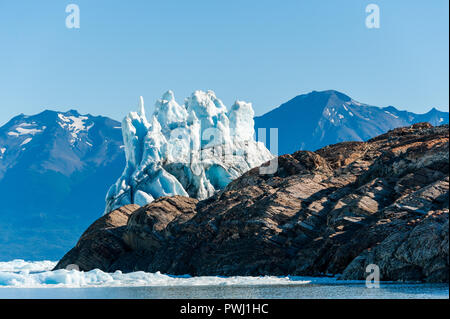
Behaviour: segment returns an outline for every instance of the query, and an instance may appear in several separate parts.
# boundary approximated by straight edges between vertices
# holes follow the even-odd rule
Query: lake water
[[[382,284],[380,288],[369,289],[361,284],[330,285],[326,284],[305,284],[296,286],[252,286],[248,287],[234,286],[227,287],[213,286],[163,287],[118,287],[96,288],[0,288],[0,299],[7,299],[15,298],[24,299],[49,299],[158,299],[175,299],[186,298],[193,299],[197,298],[206,299],[214,298],[273,299],[279,298],[288,299],[367,299],[449,299],[449,285],[425,285],[421,284],[415,285]]]
[[[66,270],[50,271],[56,263],[47,261],[27,262],[20,260],[8,262],[0,262],[0,299],[62,299],[178,299],[182,298],[197,299],[221,298],[266,299],[278,298],[289,299],[345,299],[349,298],[380,299],[449,299],[449,284],[425,284],[381,283],[379,288],[370,289],[365,286],[365,282],[357,281],[340,281],[335,278],[295,277],[291,276],[283,277],[221,277],[209,276],[201,277],[179,276],[171,276],[158,273],[151,273],[139,272],[124,274],[120,272],[110,273],[105,273],[99,270],[95,270],[88,272],[81,272],[74,270]]]

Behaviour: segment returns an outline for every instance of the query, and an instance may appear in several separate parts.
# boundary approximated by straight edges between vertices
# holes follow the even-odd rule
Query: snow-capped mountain
[[[120,123],[105,117],[86,115],[80,115],[76,110],[65,112],[46,111],[33,116],[19,115],[0,128],[0,195],[1,199],[0,214],[0,260],[8,260],[12,258],[39,259],[57,259],[70,247],[81,233],[104,209],[104,196],[109,186],[123,170],[125,161]]]
[[[279,154],[289,154],[298,150],[316,150],[327,145],[345,141],[364,141],[398,127],[406,126],[420,122],[428,122],[435,126],[449,123],[449,113],[439,111],[434,108],[424,114],[417,114],[405,111],[400,111],[392,106],[382,108],[358,102],[346,95],[337,91],[330,90],[320,92],[314,91],[308,94],[300,95],[283,104],[279,107],[255,119],[255,129],[262,128],[278,128],[278,148]]]
[[[206,199],[248,170],[274,158],[263,143],[253,141],[254,129],[252,104],[237,100],[229,111],[213,91],[196,91],[186,99],[184,105],[178,105],[172,91],[168,91],[156,102],[155,111],[150,121],[146,118],[143,99],[141,96],[138,112],[130,112],[123,121],[122,125],[127,163],[123,174],[110,189],[107,195],[106,213],[128,204],[137,204],[143,206],[162,196],[182,195],[200,199]]]

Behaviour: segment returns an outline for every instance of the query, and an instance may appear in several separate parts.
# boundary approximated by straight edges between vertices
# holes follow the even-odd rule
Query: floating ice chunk
[[[78,288],[101,287],[158,287],[201,286],[251,286],[280,285],[299,285],[310,284],[316,281],[318,282],[335,283],[337,279],[327,277],[325,281],[321,278],[283,277],[270,276],[252,277],[241,276],[227,277],[206,276],[192,277],[187,275],[181,276],[177,276],[167,275],[159,273],[134,272],[125,274],[119,271],[112,273],[106,273],[96,269],[88,272],[82,272],[75,270],[64,270],[48,271],[40,273],[0,273],[0,287],[23,288]]]
[[[30,272],[47,271],[52,269],[56,266],[57,262],[51,261],[33,261],[31,262],[20,259],[16,259],[11,261],[5,262],[0,262],[0,272]]]
[[[95,269],[88,272],[62,269],[54,271],[50,271],[56,264],[56,262],[42,261],[32,262],[28,262],[21,260],[16,260],[9,262],[0,262],[0,289],[9,288],[76,288],[99,287],[165,287],[188,286],[226,286],[243,285],[247,286],[256,285],[300,285],[312,283],[335,283],[338,278],[310,278],[312,277],[268,276],[253,277],[245,276],[223,277],[210,276],[192,277],[188,275],[176,276],[161,274],[160,272],[150,273],[140,271],[129,273],[122,273],[120,270],[113,273],[106,273],[98,269]]]

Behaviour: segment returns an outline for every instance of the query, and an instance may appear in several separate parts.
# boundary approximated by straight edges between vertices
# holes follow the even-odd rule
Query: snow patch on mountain
[[[399,118],[399,117],[395,115],[388,111],[384,111],[385,113],[397,119]]]
[[[19,145],[21,146],[25,145],[32,141],[32,138],[27,138]]]
[[[176,102],[172,91],[168,91],[155,103],[155,110],[150,120],[146,118],[143,98],[140,97],[139,112],[130,112],[121,123],[127,162],[123,174],[110,189],[106,197],[106,213],[124,205],[135,203],[143,206],[162,196],[181,195],[204,199],[209,197],[246,171],[273,158],[273,156],[263,144],[254,140],[254,113],[250,103],[236,101],[229,111],[213,91],[196,91],[181,105]]]
[[[40,128],[37,128],[35,123],[21,123],[13,130],[7,133],[9,136],[13,136],[18,137],[22,135],[35,135],[39,133],[41,133],[47,128],[44,126]]]
[[[60,113],[59,112],[58,117],[60,120],[59,124],[61,128],[66,129],[67,128],[70,133],[72,137],[70,143],[74,145],[75,141],[79,140],[79,133],[82,132],[86,132],[90,130],[93,126],[93,122],[91,125],[87,126],[86,122],[89,118],[86,116],[66,116]]]

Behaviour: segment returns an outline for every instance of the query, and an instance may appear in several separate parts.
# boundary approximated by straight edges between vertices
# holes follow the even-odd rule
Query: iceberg
[[[245,276],[223,277],[212,276],[192,277],[188,275],[175,276],[158,272],[154,273],[142,272],[122,273],[120,270],[113,273],[107,273],[97,269],[92,270],[88,272],[79,271],[75,269],[63,269],[51,271],[48,266],[55,266],[57,262],[45,261],[28,262],[23,260],[17,260],[10,262],[4,262],[0,263],[0,297],[3,289],[14,288],[56,288],[129,287],[153,287],[220,286],[251,286],[274,285],[296,285],[309,284],[313,280],[319,280],[314,278],[285,276],[283,277],[272,276],[256,277]],[[5,294],[9,299],[11,293],[7,291]]]
[[[126,166],[122,174],[115,184],[110,187],[106,197],[106,213],[128,204],[146,205],[159,197],[177,195],[188,196],[202,200],[211,196],[217,191],[225,188],[227,184],[247,171],[274,158],[264,144],[254,140],[254,113],[251,103],[236,101],[229,111],[213,91],[204,92],[199,90],[186,99],[183,105],[178,104],[172,91],[167,91],[155,104],[155,109],[151,118],[147,121],[143,97],[140,98],[138,111],[129,113],[122,122],[122,132],[125,146]]]
[[[45,261],[26,261],[22,259],[15,259],[15,260],[4,262],[0,262],[0,273],[5,272],[24,272],[22,273],[36,272],[51,271],[58,263],[54,261],[43,260]]]

